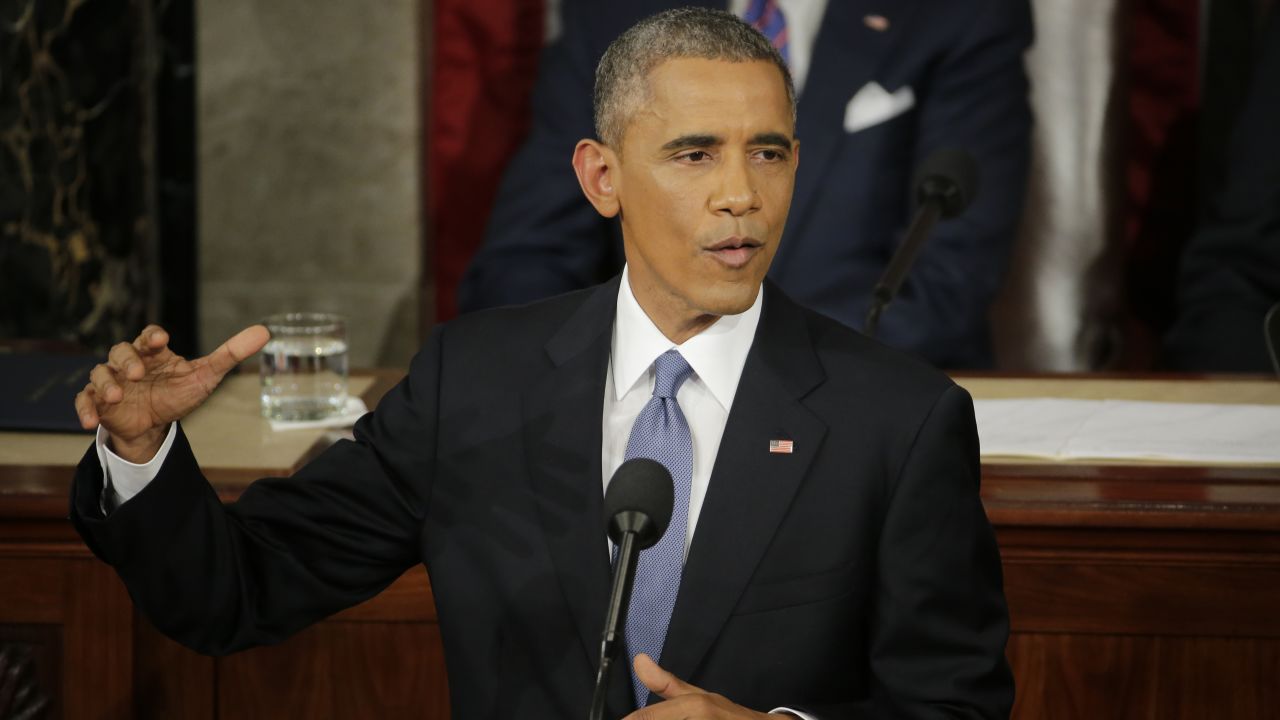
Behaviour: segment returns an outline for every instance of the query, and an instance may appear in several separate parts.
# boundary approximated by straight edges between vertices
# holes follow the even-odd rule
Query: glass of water
[[[346,406],[348,385],[348,347],[345,329],[345,320],[341,315],[321,313],[288,313],[269,316],[263,321],[272,336],[261,354],[260,372],[262,415],[268,419],[289,421],[316,420],[341,413]]]

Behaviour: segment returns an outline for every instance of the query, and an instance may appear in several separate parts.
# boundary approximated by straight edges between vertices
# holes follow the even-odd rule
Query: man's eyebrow
[[[752,137],[749,144],[754,145],[774,146],[790,150],[793,144],[793,139],[784,134],[775,132],[767,132],[758,134]]]
[[[672,151],[693,148],[707,148],[721,145],[725,142],[721,137],[710,134],[688,134],[676,138],[664,144],[660,150],[667,151]],[[750,138],[749,144],[757,146],[773,146],[789,150],[793,145],[793,139],[785,134],[776,132],[766,132],[755,135]]]
[[[661,149],[664,151],[670,151],[691,148],[703,148],[714,147],[723,144],[723,139],[717,136],[709,134],[690,134],[677,137],[663,145]]]

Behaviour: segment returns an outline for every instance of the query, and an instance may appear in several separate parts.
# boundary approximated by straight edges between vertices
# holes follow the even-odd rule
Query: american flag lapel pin
[[[884,32],[888,30],[890,26],[890,21],[885,16],[876,14],[865,15],[863,20],[865,25],[870,29],[879,32]]]
[[[768,449],[771,454],[792,454],[794,450],[794,444],[792,440],[773,439],[769,441]]]

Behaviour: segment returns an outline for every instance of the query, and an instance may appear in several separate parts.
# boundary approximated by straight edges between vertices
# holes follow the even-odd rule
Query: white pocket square
[[[911,87],[904,85],[892,93],[887,92],[881,85],[874,81],[866,84],[851,98],[846,107],[844,119],[844,129],[851,134],[891,119],[911,109],[915,103],[914,93]]]

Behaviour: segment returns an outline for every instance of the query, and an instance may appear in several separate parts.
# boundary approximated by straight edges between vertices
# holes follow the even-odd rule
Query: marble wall
[[[198,0],[196,17],[200,339],[206,351],[240,328],[272,312],[299,310],[337,311],[348,315],[353,366],[405,366],[418,344],[418,289],[421,272],[421,221],[419,83],[419,14],[429,3],[407,0],[362,3],[334,0]]]
[[[159,261],[155,198],[154,86],[157,69],[157,5],[149,0],[4,0],[0,5],[0,338],[37,338],[100,347],[137,332],[144,318],[157,315]]]

